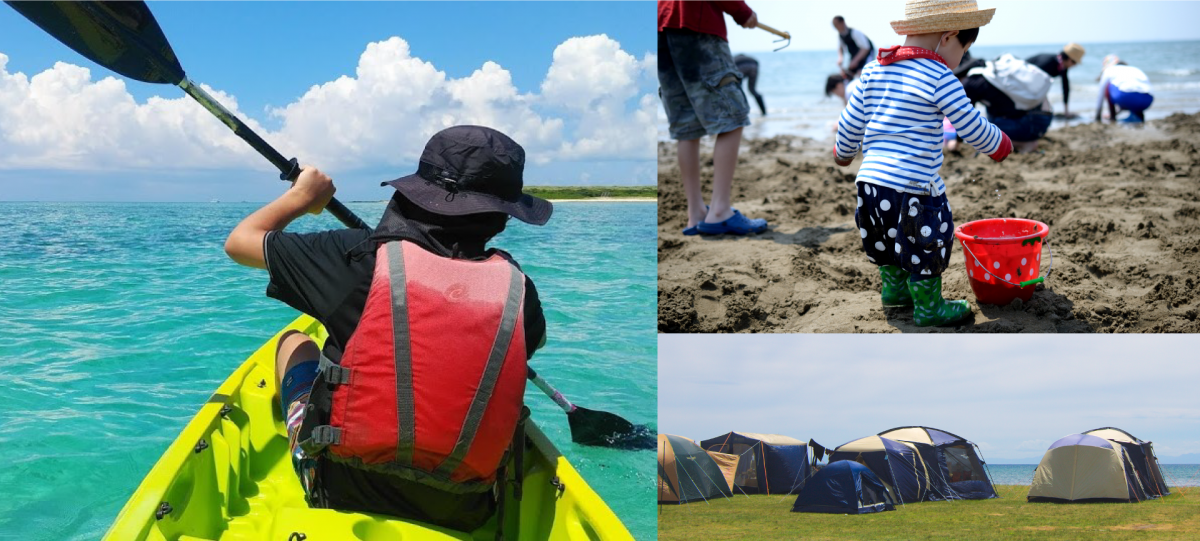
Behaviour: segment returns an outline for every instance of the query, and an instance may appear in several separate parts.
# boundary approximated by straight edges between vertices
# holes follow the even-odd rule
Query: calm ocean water
[[[769,137],[780,134],[802,135],[819,140],[831,140],[843,106],[839,97],[824,97],[824,83],[836,60],[836,50],[825,51],[790,51],[750,53],[760,64],[757,88],[766,101],[769,116],[762,118],[751,98],[751,125],[745,132],[746,137]],[[1116,54],[1130,64],[1143,70],[1151,80],[1155,101],[1147,113],[1147,119],[1161,118],[1178,111],[1193,113],[1200,111],[1200,41],[1127,43],[1083,43],[1087,51],[1082,63],[1069,71],[1071,83],[1070,110],[1083,116],[1071,123],[1090,122],[1094,116],[1099,87],[1097,82],[1103,58],[1109,54]],[[975,57],[991,59],[1007,52],[1023,59],[1036,54],[1058,52],[1063,45],[988,46],[985,29],[978,45],[972,47],[971,52]],[[1048,96],[1056,111],[1062,113],[1061,79],[1054,79]],[[669,140],[665,114],[660,107],[658,124],[659,140]],[[885,47],[901,43],[898,36],[887,36],[875,41],[876,45]],[[1066,125],[1065,121],[1055,121],[1053,128]]]
[[[3,290],[0,315],[6,327],[0,350],[7,374],[0,382],[0,483],[0,538],[57,540],[98,538],[159,456],[222,380],[266,339],[298,314],[264,295],[266,273],[233,264],[221,250],[226,233],[257,204],[0,203],[0,284]],[[577,403],[654,425],[656,417],[656,205],[649,203],[560,203],[549,225],[541,228],[514,223],[495,243],[510,251],[536,281],[548,318],[549,342],[532,361],[542,374]],[[531,386],[527,400],[538,423],[640,540],[656,538],[652,452],[618,451],[573,445],[563,412]],[[309,231],[339,227],[334,218],[304,216],[288,230]],[[384,211],[382,202],[348,205],[370,224]]]
[[[1008,465],[988,464],[988,468],[996,485],[1022,485],[1027,486],[1031,484],[1036,465],[1032,464]],[[1200,465],[1166,464],[1160,464],[1164,479],[1169,486],[1200,486]]]

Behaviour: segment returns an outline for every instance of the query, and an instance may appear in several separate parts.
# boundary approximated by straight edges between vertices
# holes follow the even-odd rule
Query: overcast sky
[[[651,184],[656,177],[654,121],[658,105],[654,35],[647,29],[656,7],[650,2],[583,3],[309,2],[155,2],[150,5],[190,78],[203,85],[282,153],[319,166],[334,177],[342,200],[389,198],[378,182],[411,173],[427,139],[438,130],[454,124],[485,124],[511,135],[527,152],[526,184]],[[0,6],[0,200],[270,200],[283,189],[269,164],[178,88],[121,78],[62,45],[7,6]]]
[[[895,335],[659,335],[659,431],[702,440],[734,430],[786,435],[832,447],[898,426],[919,425],[943,429],[979,444],[988,462],[1004,463],[1004,459],[1039,458],[1051,443],[1066,435],[1106,426],[1119,427],[1144,440],[1153,441],[1160,458],[1200,452],[1200,363],[1195,362],[1200,336],[1100,336],[984,335],[931,337]]]
[[[1200,1],[1070,1],[1056,0],[1014,1],[978,0],[979,7],[997,9],[992,21],[981,29],[978,45],[1064,44],[1070,41],[1085,43],[1134,41],[1200,40]],[[904,18],[904,2],[899,0],[826,2],[766,1],[747,0],[761,22],[792,34],[792,44],[787,50],[835,50],[837,35],[830,22],[835,15],[842,15],[850,27],[860,29],[879,47],[897,45],[904,41],[890,27],[888,22]],[[771,42],[777,37],[760,29],[745,30],[726,17],[731,47],[736,51],[771,51],[779,45]]]

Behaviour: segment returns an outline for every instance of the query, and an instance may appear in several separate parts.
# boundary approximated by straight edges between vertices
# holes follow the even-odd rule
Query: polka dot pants
[[[951,211],[945,194],[937,196],[907,194],[887,187],[857,181],[857,204],[855,220],[868,259],[877,265],[892,265],[900,267],[911,274],[915,280],[940,276],[947,267],[952,252],[954,227]]]

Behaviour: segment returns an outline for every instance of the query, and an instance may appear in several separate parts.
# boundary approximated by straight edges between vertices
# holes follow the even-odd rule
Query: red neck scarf
[[[887,65],[904,60],[922,58],[933,60],[948,66],[947,62],[938,54],[925,48],[908,46],[898,46],[887,48],[881,48],[878,53],[877,60],[882,65]]]

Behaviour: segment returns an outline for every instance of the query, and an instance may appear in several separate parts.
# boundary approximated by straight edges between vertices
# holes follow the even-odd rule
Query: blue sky
[[[655,178],[653,120],[657,83],[651,70],[656,44],[646,25],[656,8],[649,2],[579,3],[572,2],[500,3],[154,2],[150,5],[190,78],[235,99],[238,112],[283,153],[328,166],[344,199],[381,199],[377,181],[409,172],[423,143],[441,124],[473,122],[493,125],[511,134],[528,150],[527,184],[648,184]],[[221,125],[193,113],[207,114],[174,87],[125,80],[122,89],[98,84],[113,74],[71,51],[5,6],[0,9],[0,54],[8,58],[0,78],[0,143],[0,177],[1,199],[84,200],[265,200],[278,192],[264,161],[209,127]],[[76,114],[65,119],[32,116],[29,104],[49,101],[58,103],[40,114]],[[55,67],[58,61],[90,70],[86,78],[76,70]],[[145,107],[154,96],[175,101],[158,107]],[[33,84],[38,74],[52,75],[55,84]],[[187,134],[171,133],[163,124],[178,123]],[[48,126],[61,128],[61,136],[44,133]],[[120,115],[148,117],[123,123]]]
[[[1135,0],[1082,2],[1077,0],[976,0],[979,8],[996,8],[992,21],[980,30],[980,45],[1064,44],[1072,40],[1081,43],[1180,40],[1200,40],[1200,1],[1161,1]],[[904,3],[898,0],[879,0],[844,2],[770,2],[749,0],[748,4],[757,12],[759,21],[778,29],[790,32],[793,37],[789,50],[835,50],[837,37],[830,20],[836,15],[842,15],[850,27],[860,29],[879,47],[898,45],[903,41],[890,27],[888,22],[904,18]],[[760,29],[744,30],[726,17],[731,47],[737,51],[770,51],[779,46],[772,42],[776,37]]]
[[[1194,386],[1200,379],[1200,365],[1194,362],[1200,336],[1023,336],[985,335],[931,337],[887,335],[659,335],[659,431],[701,440],[734,430],[785,435],[832,447],[898,426],[920,425],[943,429],[976,442],[992,464],[1021,459],[1036,463],[1050,444],[1063,436],[1105,426],[1118,427],[1152,443],[1161,459],[1200,452],[1200,398]]]

